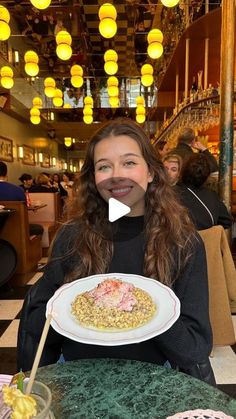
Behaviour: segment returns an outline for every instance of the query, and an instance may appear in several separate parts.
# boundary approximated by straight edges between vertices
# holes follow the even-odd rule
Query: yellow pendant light
[[[70,70],[71,76],[71,84],[76,88],[80,88],[83,84],[84,83],[83,76],[83,68],[79,65],[73,65]]]
[[[119,91],[118,87],[114,86],[111,86],[107,88],[109,97],[118,97],[119,95]]]
[[[10,89],[13,87],[14,83],[13,74],[13,70],[8,66],[3,66],[0,71],[1,80],[1,84],[4,88],[9,89]]]
[[[41,122],[41,118],[38,116],[31,116],[30,119],[31,123],[35,125],[37,125]]]
[[[64,137],[64,143],[66,147],[70,147],[72,144],[72,138],[70,137]]]
[[[136,99],[136,105],[139,106],[139,105],[144,106],[144,97],[140,96],[139,95]]]
[[[105,62],[104,66],[104,70],[106,73],[106,74],[110,75],[114,75],[116,74],[118,70],[118,66],[116,62],[114,61],[108,61],[106,62]]]
[[[40,108],[42,108],[42,99],[39,97],[34,97],[33,100],[33,107],[35,107],[39,109]]]
[[[40,112],[38,108],[36,107],[34,107],[30,109],[30,115],[31,117],[34,116],[40,117]]]
[[[84,123],[89,124],[91,124],[93,121],[93,117],[91,116],[86,116],[88,115],[85,116],[84,114],[83,119]]]
[[[146,118],[145,115],[136,115],[136,122],[138,122],[140,124],[144,123]]]
[[[49,7],[51,3],[51,0],[30,0],[30,1],[34,7],[41,10],[45,9]]]
[[[168,7],[172,7],[176,6],[179,2],[179,0],[161,0],[161,2],[164,6]]]
[[[38,74],[39,70],[39,68],[38,64],[39,58],[36,52],[29,50],[24,55],[25,67],[25,71],[29,76],[34,77]]]
[[[163,45],[159,42],[153,42],[148,45],[147,52],[150,58],[155,59],[157,59],[161,57],[163,53],[164,49],[163,50]]]
[[[141,83],[146,87],[147,87],[151,86],[154,80],[153,77],[153,69],[152,65],[148,64],[144,64],[141,68],[141,75],[142,75],[141,79]]]
[[[45,87],[44,91],[46,96],[50,98],[52,98],[54,96],[56,84],[55,80],[51,77],[47,77],[44,81],[44,87]]]
[[[116,22],[117,14],[116,8],[110,3],[104,3],[99,9],[99,17],[100,21],[99,26],[99,31],[101,35],[105,38],[110,38],[114,37],[117,31],[117,26]]]
[[[56,107],[61,107],[63,104],[63,92],[59,89],[56,88],[55,91],[53,99],[53,105]]]
[[[107,81],[107,85],[108,87],[113,86],[114,86],[118,87],[119,83],[118,79],[116,78],[118,77],[112,76],[110,77],[108,77]]]
[[[93,115],[93,111],[91,107],[85,106],[83,110],[83,115],[86,116],[92,116]]]
[[[147,36],[147,40],[149,44],[153,42],[157,42],[162,43],[163,41],[163,34],[161,30],[159,29],[154,29],[150,30]]]
[[[87,106],[93,107],[93,98],[90,96],[86,96],[84,99],[84,105]]]
[[[56,52],[57,56],[62,60],[67,60],[71,58],[72,52],[71,44],[72,42],[72,38],[70,34],[66,31],[62,30],[63,31],[59,31],[56,36],[56,44],[57,42]]]
[[[136,115],[145,115],[146,114],[145,107],[141,105],[139,105],[138,107],[137,105],[136,111]]]
[[[10,15],[8,11],[4,6],[0,5],[0,41],[5,41],[10,37],[11,33],[11,32],[10,28],[8,24],[10,20]]]
[[[73,107],[68,103],[66,104],[65,105],[64,103],[63,108],[68,108],[68,109]]]
[[[112,61],[117,62],[118,60],[118,55],[116,51],[112,49],[107,50],[104,54],[104,60],[105,62]]]
[[[120,104],[119,99],[118,97],[110,97],[109,99],[109,103],[112,109],[113,108],[118,108]]]

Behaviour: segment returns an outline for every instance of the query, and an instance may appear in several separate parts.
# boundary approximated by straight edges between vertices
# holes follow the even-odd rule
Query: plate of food
[[[57,290],[47,304],[46,315],[52,314],[51,326],[59,333],[71,339],[82,343],[106,346],[116,346],[141,342],[152,338],[166,331],[173,325],[180,315],[180,301],[170,288],[155,280],[141,276],[131,274],[111,273],[107,274],[89,276],[64,285]]]

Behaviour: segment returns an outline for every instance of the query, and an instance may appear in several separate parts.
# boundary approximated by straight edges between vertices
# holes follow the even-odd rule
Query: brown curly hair
[[[113,255],[113,243],[110,239],[111,225],[108,220],[108,205],[100,196],[95,185],[94,164],[94,151],[96,144],[106,137],[124,135],[129,136],[137,142],[150,171],[154,176],[153,180],[148,186],[145,198],[145,213],[144,217],[145,227],[145,240],[146,246],[144,258],[144,275],[154,278],[167,285],[171,286],[191,255],[191,243],[195,230],[188,216],[185,208],[181,206],[173,189],[168,183],[167,177],[162,163],[158,159],[154,149],[142,128],[131,120],[124,118],[109,122],[100,128],[91,139],[88,146],[84,163],[72,202],[67,214],[69,221],[74,223],[74,228],[78,228],[78,238],[74,245],[73,251],[78,253],[80,263],[74,271],[67,275],[66,282],[70,282],[80,277],[107,272]]]

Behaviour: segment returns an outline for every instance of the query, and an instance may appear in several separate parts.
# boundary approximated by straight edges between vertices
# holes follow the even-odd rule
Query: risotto
[[[90,328],[112,330],[116,330],[136,328],[145,324],[153,317],[156,311],[156,307],[150,295],[145,291],[136,287],[132,284],[114,278],[102,281],[97,287],[90,291],[77,295],[75,299],[72,303],[72,314],[82,326]]]

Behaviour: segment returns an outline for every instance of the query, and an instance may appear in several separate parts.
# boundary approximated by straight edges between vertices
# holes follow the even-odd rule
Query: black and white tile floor
[[[31,279],[25,287],[11,289],[6,286],[0,287],[0,374],[14,374],[16,371],[16,355],[17,333],[23,300],[29,288],[39,279],[43,272],[38,272],[33,275]],[[232,397],[236,398],[236,345],[232,346],[220,347],[214,347],[214,355],[211,359],[212,366],[215,374],[218,387]],[[236,334],[236,314],[233,316],[233,320]],[[40,262],[43,264],[47,261],[44,257]]]

